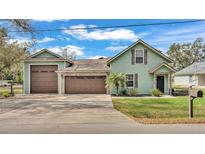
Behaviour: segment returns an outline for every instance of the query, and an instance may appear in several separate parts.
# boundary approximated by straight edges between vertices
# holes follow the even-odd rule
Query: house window
[[[126,74],[126,87],[134,87],[134,75],[132,74]]]
[[[144,59],[144,50],[142,49],[139,50],[138,48],[136,51],[136,63],[143,63]]]

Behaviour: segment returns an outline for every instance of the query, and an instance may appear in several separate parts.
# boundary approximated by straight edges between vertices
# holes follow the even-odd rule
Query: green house
[[[138,40],[127,48],[118,54],[108,61],[108,64],[110,67],[111,72],[117,73],[115,72],[125,73],[127,77],[127,83],[125,87],[128,88],[137,88],[140,94],[150,94],[150,93],[153,88],[157,88],[158,89],[165,94],[169,94],[170,90],[172,86],[171,77],[172,75],[175,71],[175,69],[169,65],[169,64],[173,62],[169,57],[165,55],[160,51],[141,40]],[[112,87],[111,92],[112,94],[116,94],[116,89]]]
[[[24,94],[43,93],[74,94],[116,94],[115,88],[106,89],[105,80],[110,72],[118,72],[125,73],[127,77],[126,88],[138,88],[139,94],[150,94],[150,92],[153,88],[157,88],[165,94],[169,94],[169,92],[172,86],[171,83],[171,76],[176,70],[169,65],[172,61],[169,57],[165,55],[160,51],[154,48],[140,39],[112,58],[89,59],[81,60],[72,60],[64,58],[59,55],[52,52],[46,49],[44,49],[24,59]]]

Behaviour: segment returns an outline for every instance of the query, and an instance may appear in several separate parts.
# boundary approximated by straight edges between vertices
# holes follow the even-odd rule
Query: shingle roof
[[[73,62],[74,64],[70,67],[65,68],[65,69],[59,71],[68,72],[82,72],[91,71],[108,72],[110,70],[108,66],[107,65],[107,61],[111,58],[105,58],[101,59],[92,59],[78,60],[74,60]]]
[[[202,63],[195,63],[181,70],[174,74],[175,76],[186,75],[201,74],[205,74],[205,62],[200,62]]]

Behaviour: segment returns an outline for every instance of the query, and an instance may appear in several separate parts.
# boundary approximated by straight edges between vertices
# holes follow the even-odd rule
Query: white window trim
[[[142,48],[138,49],[135,49],[135,63],[138,64],[144,64],[144,50],[146,49],[140,49]],[[142,50],[143,52],[143,54],[142,59],[143,57],[143,62],[142,63],[138,63],[136,62],[137,54],[136,55],[137,50]]]
[[[133,75],[133,86],[131,87],[127,87],[127,84],[125,82],[125,88],[134,88],[135,86],[135,74],[133,73],[126,73],[126,76],[129,75]],[[127,82],[127,78],[126,77],[126,82]]]

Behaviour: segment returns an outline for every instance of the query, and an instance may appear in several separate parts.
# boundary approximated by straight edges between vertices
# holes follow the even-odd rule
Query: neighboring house
[[[171,75],[176,71],[168,64],[172,62],[172,60],[161,52],[141,40],[139,40],[115,56],[111,59],[105,58],[103,59],[73,60],[66,59],[46,49],[44,49],[32,55],[24,60],[24,94],[37,93],[48,93],[71,94],[91,94],[110,93],[115,94],[115,89],[113,88],[110,90],[105,88],[105,80],[107,76],[110,72],[119,72],[126,73],[127,77],[127,81],[126,86],[128,88],[134,87],[138,88],[140,94],[150,94],[151,89],[156,88],[160,89],[163,93],[168,94],[171,87]]]
[[[199,86],[205,86],[205,62],[200,62],[202,63],[195,63],[179,71],[174,74],[174,85],[187,86],[192,86],[190,85]]]
[[[0,87],[1,87],[5,86],[3,87],[10,86],[10,85],[9,81],[11,80],[4,80],[4,78],[2,74],[0,72]]]
[[[10,82],[9,84],[10,80],[0,80],[0,86],[5,86],[3,87],[10,86]]]

